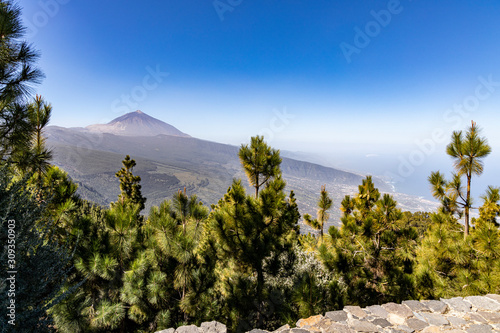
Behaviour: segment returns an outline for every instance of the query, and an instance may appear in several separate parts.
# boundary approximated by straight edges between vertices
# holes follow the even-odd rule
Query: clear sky
[[[369,171],[371,162],[381,175],[389,170],[404,180],[404,159],[416,170],[441,167],[432,161],[443,160],[444,150],[453,129],[465,129],[472,118],[481,126],[493,149],[500,149],[500,0],[395,0],[385,1],[363,0],[219,0],[151,0],[147,1],[113,0],[20,0],[29,39],[41,52],[40,66],[47,76],[38,90],[54,107],[51,125],[71,127],[102,123],[137,109],[171,124],[194,137],[238,145],[256,134],[264,134],[272,145],[281,149],[322,153],[332,164]],[[357,164],[350,163],[348,151],[366,158]],[[392,153],[391,167],[379,158]],[[500,160],[492,154],[491,161]]]

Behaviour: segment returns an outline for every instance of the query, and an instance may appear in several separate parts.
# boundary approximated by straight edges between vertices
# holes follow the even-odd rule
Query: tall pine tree
[[[133,175],[132,171],[136,164],[135,160],[131,159],[128,154],[122,162],[123,166],[116,174],[116,176],[120,181],[120,187],[121,193],[118,198],[119,202],[139,205],[139,211],[142,211],[145,207],[146,198],[142,196],[140,183],[141,179],[140,176]]]
[[[368,305],[392,301],[400,301],[411,298],[413,294],[413,283],[411,278],[417,235],[416,230],[403,224],[403,216],[392,197],[385,193],[380,199],[380,194],[373,184],[372,178],[368,176],[359,187],[359,193],[353,198],[345,197],[340,208],[343,212],[342,223],[340,230],[334,226],[330,227],[329,232],[323,243],[319,248],[320,257],[325,265],[335,276],[346,285],[346,301],[351,304]]]
[[[207,251],[212,251],[217,259],[216,269],[220,295],[226,299],[226,305],[222,308],[233,329],[243,330],[252,327],[262,327],[271,323],[271,316],[277,314],[276,305],[272,303],[264,278],[266,274],[275,275],[280,270],[272,265],[266,265],[266,260],[279,264],[273,258],[290,251],[298,233],[299,212],[292,192],[288,198],[284,193],[285,183],[281,178],[279,153],[266,145],[260,137],[252,138],[251,146],[242,146],[239,155],[250,182],[256,189],[256,197],[248,196],[240,180],[235,180],[229,190],[214,208],[207,223],[202,247]],[[269,310],[270,306],[274,309],[273,314]],[[265,184],[265,188],[259,191],[260,187]]]
[[[471,180],[473,175],[481,175],[483,171],[483,163],[482,159],[490,154],[491,148],[488,144],[486,138],[480,137],[480,130],[476,125],[476,123],[472,121],[471,125],[465,134],[461,131],[453,131],[451,143],[446,148],[446,153],[454,159],[454,167],[457,173],[454,173],[451,181],[446,181],[443,175],[439,172],[433,172],[429,177],[429,181],[433,188],[433,196],[441,201],[444,212],[458,213],[460,218],[463,210],[465,216],[464,227],[464,239],[469,235],[469,229],[470,209],[472,208],[471,187]],[[466,185],[466,189],[463,188],[461,178],[465,175]]]
[[[34,86],[42,81],[43,73],[34,65],[39,56],[32,46],[23,40],[26,28],[22,25],[21,11],[20,7],[11,1],[0,1],[0,46],[0,160],[8,160],[11,155],[20,154],[28,149],[33,128],[30,119],[27,103]]]
[[[333,202],[329,196],[326,190],[326,186],[321,187],[320,197],[317,204],[318,205],[317,218],[313,220],[309,214],[304,214],[304,219],[305,223],[314,229],[320,231],[320,239],[324,238],[323,237],[324,231],[324,224],[328,221],[329,217],[328,211],[331,207]]]

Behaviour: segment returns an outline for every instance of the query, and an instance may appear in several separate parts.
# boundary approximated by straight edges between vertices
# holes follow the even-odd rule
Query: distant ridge
[[[150,116],[139,110],[129,113],[117,118],[106,124],[98,124],[87,126],[86,129],[91,132],[100,133],[106,133],[124,136],[149,136],[166,135],[184,137],[189,137],[191,136],[182,132],[173,126]]]
[[[105,206],[116,200],[120,191],[119,182],[115,175],[125,155],[129,155],[138,163],[133,172],[141,177],[142,193],[147,198],[146,213],[153,206],[157,206],[185,187],[190,194],[196,194],[206,205],[215,204],[224,196],[234,179],[246,179],[238,157],[239,147],[194,138],[177,130],[172,126],[151,117],[140,111],[136,111],[122,116],[105,125],[93,125],[86,128],[67,128],[52,126],[46,128],[47,142],[53,151],[52,163],[64,169],[74,181],[80,185],[78,194],[83,198]],[[355,194],[365,176],[283,156],[281,167],[282,173],[287,185],[287,191],[293,191],[301,213],[315,215],[317,210],[317,200],[321,187],[326,185],[331,197],[338,206],[345,196]],[[382,180],[374,177],[375,185],[382,193],[388,192],[394,195],[400,207],[405,210],[420,211],[434,210],[433,203],[400,193],[393,193],[393,188]],[[331,211],[331,224],[339,224],[342,212],[336,208]]]

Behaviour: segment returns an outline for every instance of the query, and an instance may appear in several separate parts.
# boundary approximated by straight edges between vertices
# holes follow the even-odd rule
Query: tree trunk
[[[254,147],[254,155],[256,163],[255,166],[255,196],[256,200],[258,198],[259,184],[259,170],[260,166],[258,163],[259,159],[258,158],[257,149],[258,148]]]
[[[258,301],[257,310],[257,322],[259,327],[261,327],[263,323],[262,304],[262,295],[264,283],[264,279],[262,267],[258,267],[257,270],[257,303]]]
[[[184,281],[184,284],[182,292],[182,300],[184,300],[186,291],[186,286],[185,288],[186,281]],[[188,315],[187,313],[183,311],[184,313],[184,320],[187,324],[189,317],[188,319]]]
[[[465,214],[465,222],[464,235],[464,239],[466,239],[469,234],[469,220],[470,200],[470,195],[471,179],[471,175],[469,172],[467,175],[467,193],[466,197]]]

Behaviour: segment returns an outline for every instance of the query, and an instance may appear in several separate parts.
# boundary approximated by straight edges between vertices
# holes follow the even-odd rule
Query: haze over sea
[[[430,192],[426,180],[431,171],[440,170],[449,175],[453,164],[444,151],[453,130],[466,130],[472,118],[481,127],[493,150],[485,160],[485,174],[474,179],[472,191],[478,202],[487,185],[500,185],[497,175],[500,165],[499,107],[500,103],[500,4],[497,0],[471,1],[392,0],[386,1],[343,0],[332,2],[242,0],[198,1],[116,1],[20,0],[29,39],[42,53],[40,64],[47,77],[37,91],[54,106],[51,124],[69,127],[103,123],[123,114],[140,109],[198,138],[236,145],[247,142],[252,135],[264,134],[270,146],[299,154],[302,158],[349,170],[384,176],[393,181],[399,191],[430,198]]]

